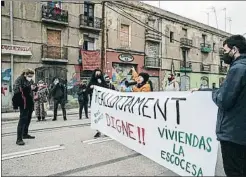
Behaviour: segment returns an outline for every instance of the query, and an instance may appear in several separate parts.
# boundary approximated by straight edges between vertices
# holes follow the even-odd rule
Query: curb
[[[17,118],[16,116],[11,118],[8,118],[4,117],[6,118],[2,117],[1,120],[3,122],[14,121],[19,120],[19,115]],[[67,113],[67,115],[75,115],[80,113],[74,112],[70,112],[72,113]],[[46,118],[54,117],[53,116],[53,114],[49,114],[49,116],[48,114]],[[62,113],[58,113],[57,116],[62,116]],[[89,114],[91,111],[88,111]],[[32,117],[35,118],[36,118],[36,116]]]

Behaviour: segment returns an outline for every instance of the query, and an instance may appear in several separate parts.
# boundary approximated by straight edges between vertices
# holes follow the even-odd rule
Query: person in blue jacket
[[[231,65],[226,78],[218,89],[213,89],[212,94],[212,98],[214,102],[218,107],[217,121],[216,130],[217,138],[221,144],[221,149],[224,169],[227,176],[246,176],[246,40],[243,36],[239,35],[233,35],[224,41],[223,46],[224,50],[224,54],[223,59],[225,64]],[[200,89],[202,91],[206,90]]]

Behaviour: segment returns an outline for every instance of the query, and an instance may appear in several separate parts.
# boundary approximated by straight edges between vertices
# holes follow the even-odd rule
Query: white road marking
[[[65,146],[61,145],[55,145],[57,146],[43,147],[44,148],[30,149],[25,151],[21,151],[7,154],[3,154],[2,157],[2,161],[5,160],[21,157],[22,157],[35,154],[43,153],[53,151],[65,149]]]
[[[101,141],[90,142],[88,143],[89,145],[94,144],[102,143],[103,142],[111,141],[114,140],[110,138],[110,139],[101,140]]]
[[[93,142],[107,139],[110,137],[105,137],[103,138],[97,138],[83,141],[81,142],[86,143]]]

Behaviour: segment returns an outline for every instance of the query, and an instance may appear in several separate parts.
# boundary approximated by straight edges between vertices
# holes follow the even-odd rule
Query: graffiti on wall
[[[74,73],[73,73],[71,78],[68,82],[67,84],[68,84],[67,88],[68,94],[68,100],[70,100],[76,98],[77,98],[77,89],[78,85],[80,82],[80,78],[81,66],[79,65],[75,65],[74,68]]]
[[[200,88],[209,88],[209,78],[206,76],[202,76],[204,77],[201,77],[200,83],[201,81]]]
[[[10,100],[9,102],[11,95],[11,68],[6,68],[8,69],[2,69],[1,74],[1,80],[2,82],[1,87],[2,103],[2,107],[5,107],[10,105]]]
[[[112,66],[112,82],[115,86],[116,88],[120,90],[121,84],[122,81],[126,79],[126,80],[130,81],[132,76],[130,72],[132,67],[136,67],[136,65],[129,64],[113,63]]]

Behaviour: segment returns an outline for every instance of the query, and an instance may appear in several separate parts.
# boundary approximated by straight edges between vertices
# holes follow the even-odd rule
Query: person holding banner
[[[90,98],[90,104],[91,106],[92,97],[94,86],[105,87],[103,88],[108,88],[108,86],[103,76],[103,74],[101,70],[99,69],[95,69],[93,73],[89,83],[86,90],[87,92],[88,94],[89,92]],[[97,138],[101,136],[101,132],[97,131],[97,132],[94,136],[94,138]]]
[[[212,98],[214,102],[218,107],[217,123],[216,130],[217,138],[221,144],[221,149],[223,161],[224,170],[227,176],[246,176],[246,40],[243,36],[239,35],[233,35],[225,40],[223,44],[224,52],[223,58],[224,62],[230,66],[227,76],[224,81],[221,85],[219,89],[213,89],[212,94]],[[204,91],[203,88],[199,90]],[[199,89],[193,89],[194,91]]]

